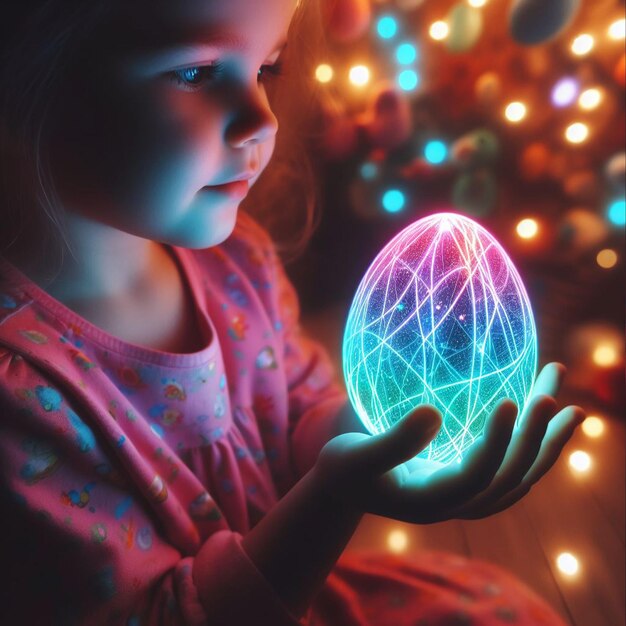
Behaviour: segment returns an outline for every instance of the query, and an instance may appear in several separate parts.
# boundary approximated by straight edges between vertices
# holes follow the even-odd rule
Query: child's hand
[[[532,397],[520,427],[515,426],[517,407],[511,400],[504,400],[488,419],[484,434],[467,451],[461,464],[444,465],[414,457],[434,438],[441,425],[441,417],[437,410],[427,405],[420,406],[386,432],[375,436],[359,433],[345,433],[329,441],[321,451],[314,469],[322,486],[333,498],[362,511],[402,521],[417,523],[432,523],[454,518],[474,519],[488,516],[510,506],[522,497],[552,466],[585,414],[578,406],[568,406],[555,414],[557,405],[554,399],[566,368],[562,364],[550,363],[542,370],[535,383]]]

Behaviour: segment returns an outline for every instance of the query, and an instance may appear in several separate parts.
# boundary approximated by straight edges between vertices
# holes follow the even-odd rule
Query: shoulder
[[[41,397],[45,404],[48,400],[55,405],[57,393],[48,390],[53,381],[60,376],[72,380],[80,380],[80,374],[95,365],[62,333],[63,328],[58,321],[35,299],[22,287],[6,281],[0,281],[0,405],[5,409],[8,402],[22,401]]]

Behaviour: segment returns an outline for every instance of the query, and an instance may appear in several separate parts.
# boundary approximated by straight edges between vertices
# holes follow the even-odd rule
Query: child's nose
[[[275,136],[278,128],[277,119],[273,113],[264,94],[258,93],[248,97],[228,124],[225,136],[226,142],[236,149],[248,144],[262,143]]]

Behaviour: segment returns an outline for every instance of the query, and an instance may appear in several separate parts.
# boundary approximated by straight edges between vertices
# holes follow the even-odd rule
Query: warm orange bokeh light
[[[595,416],[588,416],[582,423],[581,427],[585,435],[592,438],[596,438],[600,437],[603,433],[605,428],[603,421],[599,417]]]

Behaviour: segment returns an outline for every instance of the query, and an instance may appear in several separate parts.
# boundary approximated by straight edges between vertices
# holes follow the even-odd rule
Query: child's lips
[[[230,197],[242,199],[246,196],[249,190],[249,184],[248,180],[239,180],[219,185],[203,187],[203,190],[220,192],[230,196]]]

